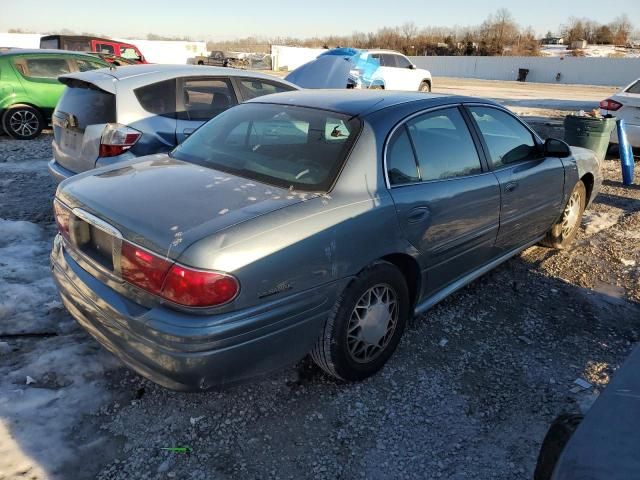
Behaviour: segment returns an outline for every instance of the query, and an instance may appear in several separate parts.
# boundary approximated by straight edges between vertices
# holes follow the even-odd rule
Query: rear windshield
[[[89,84],[79,84],[78,86],[66,87],[57,105],[56,110],[56,114],[61,114],[73,115],[77,121],[78,128],[84,128],[88,125],[108,123],[116,123],[116,104],[114,95],[95,88],[90,88]]]
[[[175,158],[231,173],[246,178],[283,187],[304,191],[328,191],[333,183],[360,130],[360,121],[341,114],[314,109],[282,105],[249,103],[229,109],[200,128],[171,153]]]
[[[627,87],[626,93],[639,94],[640,94],[640,80],[638,80],[628,88]]]

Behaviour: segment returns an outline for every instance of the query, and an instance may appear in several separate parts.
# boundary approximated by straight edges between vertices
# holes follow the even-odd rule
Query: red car
[[[88,36],[54,35],[40,37],[40,49],[56,49],[89,52],[94,52],[112,55],[126,59],[138,63],[148,63],[138,48],[134,45],[109,39]]]

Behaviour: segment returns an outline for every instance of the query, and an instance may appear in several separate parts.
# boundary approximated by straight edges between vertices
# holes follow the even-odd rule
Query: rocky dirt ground
[[[640,175],[632,187],[621,186],[619,165],[614,158],[605,162],[603,190],[586,215],[574,247],[562,252],[534,246],[455,294],[412,322],[394,356],[381,373],[359,384],[340,384],[326,377],[308,359],[266,378],[222,391],[193,394],[170,392],[125,369],[78,328],[57,302],[47,276],[47,251],[54,231],[50,209],[55,186],[46,174],[50,134],[37,140],[19,143],[0,136],[0,232],[0,280],[0,376],[0,478],[46,478],[103,479],[170,478],[193,479],[218,478],[370,478],[531,479],[540,443],[551,421],[560,413],[587,409],[640,337]],[[540,130],[561,135],[557,124],[540,124]],[[190,446],[191,454],[170,452],[166,447]],[[580,390],[573,382],[582,377],[593,387]]]

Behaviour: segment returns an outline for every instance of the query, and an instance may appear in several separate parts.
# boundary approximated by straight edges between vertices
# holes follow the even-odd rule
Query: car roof
[[[52,54],[77,55],[88,56],[92,54],[87,52],[71,51],[67,50],[51,49],[27,49],[15,47],[9,47],[0,49],[0,56],[21,55],[48,54]]]
[[[148,84],[179,77],[188,76],[214,76],[237,77],[247,77],[275,81],[297,88],[297,86],[281,78],[253,71],[224,67],[220,67],[196,65],[145,64],[120,66],[116,68],[94,70],[86,72],[65,75],[60,78],[75,79],[91,83],[102,78],[107,75],[118,81],[124,81],[135,78],[137,83],[143,78]]]
[[[351,89],[337,90],[308,89],[267,95],[249,100],[245,103],[263,103],[291,105],[328,110],[353,116],[368,114],[390,107],[413,102],[422,102],[422,106],[426,108],[457,103],[478,102],[499,105],[492,101],[470,97],[442,94],[418,92],[390,91],[368,89],[362,90]]]

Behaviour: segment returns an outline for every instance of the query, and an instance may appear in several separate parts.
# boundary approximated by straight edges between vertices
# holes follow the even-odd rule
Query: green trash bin
[[[569,145],[587,148],[595,152],[600,161],[604,160],[609,144],[612,130],[616,127],[615,118],[595,117],[572,115],[567,115],[564,121],[564,139]]]

